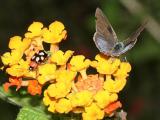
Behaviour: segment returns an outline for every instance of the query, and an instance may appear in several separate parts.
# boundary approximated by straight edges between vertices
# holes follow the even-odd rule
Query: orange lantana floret
[[[123,107],[122,106],[121,102],[119,101],[115,101],[117,102],[114,102],[108,105],[104,110],[107,114],[111,114],[112,113],[119,108]]]
[[[21,78],[14,77],[10,77],[9,80],[9,82],[6,82],[4,85],[4,89],[7,93],[8,92],[8,88],[12,86],[16,86],[16,91],[20,89],[22,82]]]
[[[32,96],[33,95],[39,94],[40,95],[42,91],[42,87],[38,82],[37,80],[30,80],[28,86],[28,94],[29,92]]]

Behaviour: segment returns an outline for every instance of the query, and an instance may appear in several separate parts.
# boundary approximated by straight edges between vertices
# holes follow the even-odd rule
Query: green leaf
[[[50,118],[45,114],[43,112],[33,108],[28,107],[24,107],[22,108],[21,108],[16,120],[49,120]]]
[[[37,108],[41,108],[43,111],[45,107],[44,106],[42,102],[42,97],[40,96],[32,96],[28,94],[24,94],[23,89],[18,92],[19,91],[10,90],[7,92],[4,91],[3,86],[0,86],[0,98],[4,100],[5,101],[10,103],[21,107],[26,106],[34,107]]]
[[[30,107],[25,107],[21,108],[21,109],[18,115],[16,120],[81,120],[81,115],[79,114],[75,114],[71,113],[67,114],[57,114],[59,113],[55,114],[52,114],[52,116],[48,115],[44,112],[40,110]]]
[[[4,91],[3,86],[0,86],[0,98],[5,101],[18,106],[22,106],[22,104],[15,99],[14,100],[15,95],[14,97],[9,91],[8,93]],[[13,99],[12,100],[12,98],[13,98]]]
[[[46,111],[46,107],[43,105],[42,101],[42,97],[40,96],[32,96],[28,94],[24,94],[24,91],[22,90],[18,92],[13,90],[10,90],[7,92],[4,91],[3,86],[0,86],[0,98],[4,100],[5,101],[18,106],[21,107],[22,107],[18,115],[17,120],[49,120],[52,116],[53,120],[57,120],[57,119],[59,115],[57,116],[55,113],[54,115],[49,113],[50,112]]]

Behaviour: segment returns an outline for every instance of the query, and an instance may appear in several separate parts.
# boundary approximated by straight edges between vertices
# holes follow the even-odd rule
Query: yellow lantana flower
[[[51,102],[52,101],[48,95],[47,89],[46,91],[45,89],[44,94],[43,101],[44,105],[48,106]]]
[[[120,65],[120,67],[116,72],[114,75],[114,76],[122,78],[126,78],[128,76],[128,72],[132,71],[131,70],[131,65],[130,64],[126,62],[122,62]]]
[[[23,76],[29,72],[28,67],[29,69],[29,65],[28,61],[24,61],[22,58],[17,65],[14,65],[6,69],[6,71],[9,75],[19,77]]]
[[[9,47],[10,49],[14,49],[19,50],[23,52],[24,52],[24,50],[28,48],[31,42],[31,39],[24,38],[22,41],[22,38],[19,36],[15,36],[11,38],[10,37]]]
[[[116,101],[118,99],[118,95],[113,93],[114,94],[107,92],[109,91],[103,90],[100,91],[99,90],[95,96],[94,95],[94,100],[95,100],[97,105],[101,108],[103,109],[104,108],[112,102]]]
[[[70,57],[73,55],[74,51],[69,50],[64,53],[63,51],[59,50],[58,51],[52,54],[51,57],[51,62],[56,63],[58,65],[65,65]]]
[[[70,100],[64,98],[60,99],[55,105],[55,108],[57,112],[62,113],[67,113],[71,111],[72,109],[72,108]]]
[[[29,71],[25,72],[23,76],[26,77],[31,78],[35,78],[36,80],[36,71],[32,71],[28,70]]]
[[[125,77],[118,77],[117,79],[117,76],[114,80],[110,78],[112,77],[111,76],[107,76],[106,81],[105,80],[103,88],[109,92],[112,93],[117,93],[121,91],[124,87],[125,86],[127,81]]]
[[[104,111],[99,108],[95,103],[93,103],[90,105],[91,106],[85,107],[85,111],[86,112],[82,113],[83,120],[99,120],[104,118]]]
[[[42,33],[43,24],[40,22],[34,22],[29,26],[28,31],[30,31],[26,33],[25,36],[27,38],[31,38],[36,37],[41,35]]]
[[[55,101],[51,101],[51,102],[48,108],[48,111],[55,113],[56,109],[55,107],[56,101],[55,99]]]
[[[61,40],[66,38],[67,31],[65,30],[63,29],[65,29],[64,25],[60,22],[58,21],[56,21],[54,22],[49,25],[49,29],[45,28],[43,30],[43,37],[45,42],[50,43],[56,44],[57,43],[61,42]]]
[[[74,80],[75,76],[76,76],[76,72],[74,72],[67,70],[58,70],[57,72],[56,70],[55,76],[57,83],[55,84],[51,84],[48,88],[48,92],[51,97],[60,98],[65,97],[70,91],[72,86],[72,82],[70,81]]]
[[[49,96],[52,97],[56,98],[56,99],[65,97],[70,91],[71,89],[71,83],[59,82],[58,83],[49,85],[48,90],[47,88]]]
[[[77,106],[81,107],[82,106],[86,106],[90,105],[93,100],[93,93],[89,91],[85,90],[80,92],[74,93],[73,94],[69,96],[69,100],[71,101],[73,107],[77,107]]]
[[[50,80],[56,79],[55,78],[56,65],[54,64],[50,64],[46,63],[48,64],[41,65],[38,67],[39,73],[38,80],[40,84],[43,84]]]
[[[113,57],[108,58],[103,56],[99,54],[97,55],[96,55],[95,59],[98,61],[92,61],[91,66],[97,69],[97,71],[101,74],[113,74],[118,68],[120,64],[120,60],[117,58],[111,58]]]
[[[12,65],[17,64],[20,60],[22,58],[23,54],[21,51],[17,50],[12,50],[11,53],[9,52],[4,53],[3,56],[1,56],[2,61],[4,65]]]
[[[29,39],[24,38],[23,41],[22,41],[20,36],[15,36],[11,38],[10,37],[9,47],[11,50],[11,52],[8,52],[4,53],[2,57],[1,58],[4,65],[12,65],[17,64],[22,57],[25,50],[29,47],[31,40]]]
[[[91,61],[89,59],[83,60],[86,58],[82,55],[76,55],[78,56],[73,56],[70,62],[71,67],[69,68],[73,71],[80,71],[84,69],[87,69],[89,66]]]
[[[55,74],[56,78],[57,83],[58,82],[71,83],[72,79],[73,81],[76,76],[76,72],[75,72],[68,70],[57,70]]]
[[[52,98],[48,95],[48,91],[46,90],[45,89],[44,94],[43,101],[44,105],[49,106],[48,108],[48,112],[49,111],[54,113],[55,111],[55,105],[57,101],[56,99]]]

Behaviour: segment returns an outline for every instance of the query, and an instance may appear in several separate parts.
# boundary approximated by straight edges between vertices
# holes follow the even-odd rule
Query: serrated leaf
[[[19,112],[16,120],[50,120],[50,119],[47,115],[40,111],[36,109],[28,107],[24,107],[20,109],[20,112]]]

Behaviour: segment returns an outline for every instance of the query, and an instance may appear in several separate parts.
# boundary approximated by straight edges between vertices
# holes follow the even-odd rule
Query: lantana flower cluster
[[[96,55],[94,60],[87,59],[82,55],[73,55],[74,51],[70,50],[65,51],[65,52],[59,49],[59,43],[67,38],[67,32],[63,24],[58,21],[54,21],[56,22],[51,23],[48,28],[43,26],[42,22],[33,22],[29,27],[23,38],[19,36],[15,36],[10,39],[9,43],[9,47],[12,51],[4,53],[1,58],[4,65],[2,69],[6,71],[9,76],[9,81],[4,84],[5,91],[8,91],[9,87],[16,86],[16,90],[18,90],[22,87],[26,87],[28,92],[32,95],[44,95],[43,99],[44,105],[48,106],[48,111],[55,113],[64,113],[66,114],[70,112],[77,113],[82,113],[83,120],[97,120],[102,119],[106,116],[112,116],[117,109],[122,107],[121,103],[118,99],[118,93],[123,89],[126,84],[127,78],[131,69],[131,65],[127,62],[122,62],[119,58],[111,57],[100,54]],[[48,55],[44,62],[39,63],[35,69],[31,70],[29,69],[32,61],[33,56],[41,50],[45,51]],[[92,67],[98,72],[93,74],[87,72]],[[50,45],[49,51],[45,50],[43,43],[46,43]],[[45,85],[49,86],[42,92],[42,87],[47,86]]]

